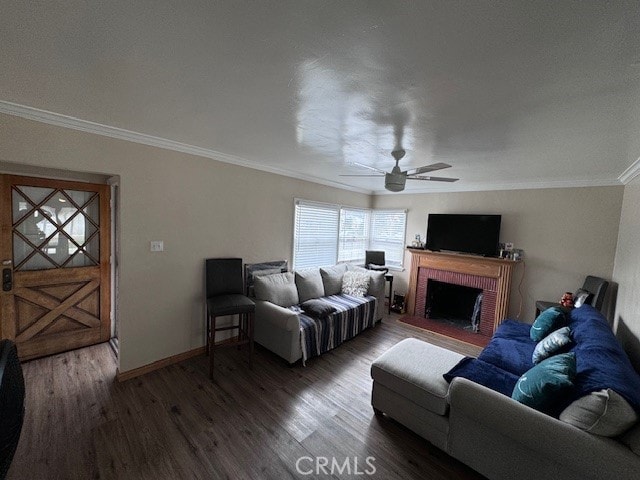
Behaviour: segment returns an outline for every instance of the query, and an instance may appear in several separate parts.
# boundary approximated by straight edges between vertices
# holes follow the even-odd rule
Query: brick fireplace
[[[517,262],[503,259],[479,257],[467,255],[435,252],[414,249],[410,249],[412,257],[407,304],[407,313],[412,316],[425,317],[429,280],[435,280],[441,282],[478,289],[482,291],[482,305],[478,333],[484,336],[490,337],[501,322],[507,315],[509,305],[512,271]]]

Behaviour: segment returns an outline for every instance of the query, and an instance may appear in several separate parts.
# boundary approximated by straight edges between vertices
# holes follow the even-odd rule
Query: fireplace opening
[[[482,296],[482,289],[452,284],[429,279],[427,283],[427,287],[425,317],[431,319],[439,321],[456,327],[475,332],[478,332],[481,314]]]

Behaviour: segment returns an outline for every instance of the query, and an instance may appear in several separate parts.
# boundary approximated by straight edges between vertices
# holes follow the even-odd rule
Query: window
[[[324,204],[297,200],[295,206],[294,245],[293,260],[294,268],[299,269],[310,267],[330,266],[337,263],[339,223],[340,207],[336,205]]]
[[[358,262],[363,263],[365,258],[365,250],[368,249],[371,211],[362,209],[341,208],[340,215],[338,262]]]
[[[357,263],[363,264],[366,250],[385,250],[386,265],[401,268],[403,264],[405,240],[406,210],[375,210],[355,208],[296,199],[295,204],[295,214],[293,248],[293,269],[328,266],[341,262]]]
[[[405,240],[406,210],[373,210],[371,224],[371,239],[369,245],[369,250],[381,250],[385,251],[385,260],[387,266],[402,268],[405,248]]]

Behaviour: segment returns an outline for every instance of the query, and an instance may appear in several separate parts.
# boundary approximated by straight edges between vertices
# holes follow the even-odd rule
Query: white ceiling
[[[453,167],[435,174],[461,178],[458,183],[407,182],[407,192],[575,185],[605,185],[618,183],[618,177],[640,154],[630,147],[640,121],[640,16],[639,1],[512,1],[349,1],[127,0],[95,1],[2,1],[0,20],[0,95],[3,111],[18,104],[186,144],[218,158],[356,190],[384,192],[382,178],[342,177],[338,174],[368,173],[348,164],[354,161],[389,170],[394,165],[390,153],[399,142],[408,151],[400,166],[410,168],[437,162],[449,162]]]

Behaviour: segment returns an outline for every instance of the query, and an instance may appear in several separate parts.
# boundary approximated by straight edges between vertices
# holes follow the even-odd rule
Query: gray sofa
[[[348,264],[340,264],[333,267],[317,269],[308,269],[292,273],[273,274],[253,277],[253,282],[256,308],[254,337],[255,341],[281,357],[291,364],[303,358],[301,335],[301,315],[303,314],[297,306],[307,300],[341,293],[342,279],[346,271],[359,271],[369,276],[369,284],[367,295],[375,298],[375,302],[373,318],[375,322],[381,320],[384,310],[385,290],[384,274]]]
[[[491,479],[613,479],[640,479],[640,425],[637,425],[622,438],[609,438],[589,433],[522,404],[502,394],[464,378],[454,378],[449,385],[442,376],[463,359],[462,355],[416,339],[405,339],[386,352],[372,364],[371,374],[373,379],[372,405],[377,415],[385,414],[409,428],[439,448]]]

